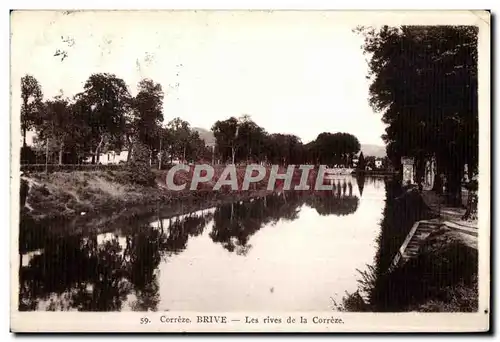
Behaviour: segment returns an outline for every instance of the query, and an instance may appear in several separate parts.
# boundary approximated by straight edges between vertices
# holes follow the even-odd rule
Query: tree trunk
[[[48,167],[49,151],[49,138],[47,138],[46,141],[46,159],[45,172],[47,175],[48,171]]]
[[[235,147],[232,147],[232,164],[235,164]]]
[[[475,169],[475,168],[472,163],[469,162],[468,165],[468,177],[469,181],[471,181],[474,175]]]
[[[162,220],[160,216],[159,219],[159,220],[161,232],[162,237],[164,235],[164,231],[163,218]]]
[[[23,128],[23,147],[26,147],[27,145],[26,140],[26,136],[27,132],[26,128]]]
[[[160,139],[159,155],[158,158],[159,160],[158,169],[161,170],[162,156],[162,139]]]
[[[59,157],[58,164],[61,165],[64,163],[62,162],[63,156],[64,144],[61,144],[59,151]]]
[[[415,177],[416,179],[415,180],[417,184],[420,184],[424,178],[425,172],[425,160],[423,157],[419,156],[420,157],[417,157],[415,161],[416,163]]]
[[[127,135],[128,147],[127,161],[126,159],[127,163],[130,161],[133,149],[133,143],[130,137],[128,136]]]
[[[436,157],[436,171],[434,177],[433,187],[432,190],[436,192],[438,194],[442,194],[443,192],[443,184],[441,176],[441,174],[443,174],[442,162],[439,162]]]
[[[96,148],[95,153],[94,153],[96,161],[95,160],[96,165],[99,161],[99,154],[101,146],[104,140],[104,137],[101,137],[100,141]]]
[[[447,186],[448,200],[450,205],[455,206],[461,206],[461,191],[462,193],[461,184],[461,176],[463,172],[463,164],[459,163],[457,165],[455,164],[452,170],[449,170],[447,177]],[[458,171],[456,168],[458,165]]]

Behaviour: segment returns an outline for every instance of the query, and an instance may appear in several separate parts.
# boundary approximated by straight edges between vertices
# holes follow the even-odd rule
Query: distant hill
[[[368,144],[361,144],[361,150],[365,156],[369,156],[380,157],[382,158],[386,156],[386,151],[385,146],[376,145]],[[215,138],[212,132],[206,129],[198,127],[193,127],[193,129],[199,133],[201,139],[205,140],[206,145],[211,146],[215,145]]]
[[[371,156],[378,157],[382,158],[386,156],[386,150],[385,146],[376,145],[368,144],[361,144],[361,152],[362,150],[364,156]]]
[[[216,141],[214,136],[212,132],[206,129],[198,127],[194,127],[192,128],[195,132],[196,130],[199,134],[201,139],[204,140],[206,145],[209,146],[214,146]]]

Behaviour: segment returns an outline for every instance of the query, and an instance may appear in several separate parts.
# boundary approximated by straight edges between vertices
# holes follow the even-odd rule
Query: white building
[[[383,163],[383,160],[381,159],[376,159],[375,162],[375,166],[377,169],[382,167]]]
[[[118,164],[121,162],[125,163],[127,160],[128,154],[128,150],[118,152],[114,151],[109,151],[105,153],[101,153],[99,156],[98,161],[97,159],[96,164],[108,165],[109,164]],[[90,163],[92,160],[92,156],[91,156],[86,159],[86,162]]]

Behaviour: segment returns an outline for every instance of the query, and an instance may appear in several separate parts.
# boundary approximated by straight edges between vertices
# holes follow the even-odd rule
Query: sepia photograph
[[[393,331],[488,331],[490,313],[490,13],[486,11],[374,11],[114,10],[17,10],[11,12],[10,90],[11,100],[11,330],[15,332],[50,331],[278,332]]]

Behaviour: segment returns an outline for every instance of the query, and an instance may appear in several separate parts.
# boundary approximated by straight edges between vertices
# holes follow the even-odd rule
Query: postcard
[[[11,275],[11,331],[16,332],[487,332],[490,328],[490,12],[481,11],[200,10],[19,10],[11,12]]]

